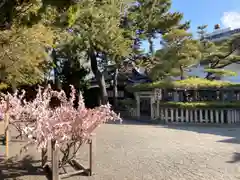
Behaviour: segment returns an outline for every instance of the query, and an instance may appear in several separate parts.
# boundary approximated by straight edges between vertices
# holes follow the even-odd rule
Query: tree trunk
[[[12,86],[11,84],[12,88],[12,91],[14,94],[17,90],[17,86],[15,82],[12,82]]]
[[[210,79],[210,78],[213,74],[214,73],[208,72],[205,78],[206,79]]]
[[[107,104],[108,102],[108,97],[106,88],[105,79],[102,73],[102,72],[99,71],[97,62],[97,58],[94,51],[91,48],[88,53],[88,54],[90,58],[91,64],[91,68],[94,75],[96,79],[100,89],[100,102],[101,100],[100,104],[103,105]]]
[[[113,105],[115,109],[117,109],[118,99],[118,87],[117,89],[118,83],[118,78],[117,80],[118,74],[118,68],[116,68],[115,71],[113,79]]]
[[[154,51],[153,42],[151,37],[148,37],[149,49],[149,51],[152,57],[153,57],[154,53]]]
[[[183,90],[183,92],[182,90],[180,94],[182,95],[182,100],[183,102],[187,102],[187,90]],[[180,65],[180,79],[183,80],[185,79],[184,74],[184,70],[183,65]]]
[[[184,70],[182,65],[180,65],[180,79],[183,80],[184,78]]]
[[[54,67],[54,83],[57,89],[61,89],[61,83],[59,77],[59,73],[57,67],[58,66],[57,63],[57,57],[55,49],[53,49],[52,52],[52,56],[53,62],[55,66]]]

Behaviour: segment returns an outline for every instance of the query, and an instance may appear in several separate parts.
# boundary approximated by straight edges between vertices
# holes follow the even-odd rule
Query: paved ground
[[[69,180],[162,180],[235,180],[240,179],[240,128],[223,127],[213,128],[215,127],[173,126],[147,125],[139,124],[129,123],[124,125],[114,124],[107,124],[100,127],[97,131],[97,153],[95,174],[91,177],[71,177]],[[0,173],[0,178],[7,174],[9,179],[18,178],[24,180],[45,180],[46,178],[41,170],[37,168],[39,156],[34,149],[29,149],[30,157],[25,154],[21,155],[19,159],[24,158],[22,161],[10,163],[8,167],[4,165],[0,165],[0,169],[3,169],[2,176]],[[10,151],[11,155],[15,154],[21,142],[15,142],[11,144]],[[86,162],[87,155],[86,152],[86,146],[80,151],[83,162]]]
[[[0,120],[0,135],[4,134],[4,121]]]

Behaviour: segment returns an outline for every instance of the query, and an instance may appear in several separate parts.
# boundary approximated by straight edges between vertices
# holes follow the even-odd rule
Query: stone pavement
[[[160,180],[240,180],[240,127],[211,127],[179,126],[145,125],[138,123],[128,123],[123,125],[115,124],[109,124],[103,125],[96,131],[97,135],[96,144],[97,142],[96,153],[96,168],[92,177],[77,176],[66,179],[69,180]],[[23,180],[42,180],[46,179],[44,173],[38,168],[39,164],[39,157],[40,153],[37,153],[35,149],[29,149],[28,153],[23,154],[17,158],[19,162],[10,164],[7,169],[4,165],[0,165],[0,169],[4,169],[1,176],[5,175],[5,178],[12,179],[17,178]],[[19,147],[25,143],[19,142],[15,142],[11,144],[10,151],[11,155],[17,154]],[[79,153],[79,158],[85,163],[87,163],[87,147],[83,147]]]
[[[0,134],[1,136],[4,132],[4,121],[2,120],[0,120]]]

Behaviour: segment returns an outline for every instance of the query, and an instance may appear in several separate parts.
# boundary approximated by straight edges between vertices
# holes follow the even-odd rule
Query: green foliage
[[[230,108],[240,108],[240,103],[226,102],[214,102],[210,101],[212,102],[162,102],[160,103],[160,107],[164,107],[181,108],[191,109],[202,108],[210,109],[215,108],[221,108],[225,109]]]
[[[219,69],[205,69],[204,71],[208,73],[212,73],[220,76],[237,76],[237,73],[229,70]]]
[[[198,78],[187,78],[189,79],[173,81],[165,80],[151,83],[132,85],[134,86],[129,86],[128,85],[127,90],[132,91],[137,91],[152,90],[156,88],[171,89],[177,88],[184,89],[209,89],[214,88],[218,89],[219,88],[223,88],[240,87],[240,84],[236,83],[233,83],[224,81],[210,80]]]
[[[128,99],[119,100],[119,104],[120,106],[124,106],[126,108],[136,108],[136,100],[128,98]]]
[[[70,6],[78,2],[74,0],[31,0],[27,1],[11,0],[12,1],[7,0],[3,0],[0,4],[0,25],[2,25],[2,28],[7,23],[11,25],[11,24],[20,25],[26,25],[30,26],[35,24],[42,23],[50,25],[64,25],[65,16],[64,15],[69,7]]]
[[[74,40],[70,43],[77,43],[82,50],[86,50],[92,48],[97,52],[106,54],[112,56],[128,56],[131,52],[131,45],[132,41],[124,38],[124,29],[120,28],[120,18],[126,5],[124,1],[115,1],[105,0],[100,3],[97,1],[84,0],[78,4],[70,7],[68,11],[69,25],[77,34]]]
[[[163,40],[162,45],[163,43],[163,48],[156,52],[155,56],[159,59],[159,63],[154,66],[151,70],[150,74],[153,79],[154,80],[158,80],[164,77],[165,76],[183,76],[185,71],[191,66],[197,63],[199,60],[201,54],[199,50],[199,43],[197,40],[193,40],[192,35],[192,34],[182,29],[173,29],[173,30],[168,33],[166,33],[162,38]]]
[[[130,26],[133,30],[137,32],[134,38],[136,43],[134,44],[138,46],[137,51],[135,47],[133,52],[134,56],[134,61],[136,61],[136,65],[140,67],[144,67],[147,73],[152,74],[151,70],[155,65],[159,66],[161,59],[154,57],[155,50],[153,40],[170,31],[174,28],[184,29],[188,29],[190,22],[187,22],[181,25],[180,23],[183,17],[183,14],[179,12],[170,12],[171,4],[171,0],[151,0],[149,1],[141,0],[136,3],[130,7],[128,14],[127,21],[129,22]],[[138,49],[142,40],[147,40],[149,47],[149,53],[146,54]],[[144,54],[144,58],[141,56],[139,56],[139,52],[142,56]]]
[[[239,46],[239,38],[240,38],[239,34],[234,36],[233,37],[226,40],[224,40],[216,42],[211,42],[205,39],[205,37],[207,33],[206,31],[207,25],[203,25],[198,27],[198,33],[201,41],[200,45],[201,57],[201,64],[205,66],[207,68],[206,72],[208,72],[207,78],[209,78],[213,75],[233,75],[233,73],[228,73],[230,72],[224,73],[223,71],[225,70],[219,70],[229,65],[234,63],[238,63],[240,61],[240,57],[238,53],[236,53],[237,50]],[[217,69],[215,70],[210,70],[208,69]]]
[[[206,36],[207,33],[206,28],[209,26],[207,25],[202,25],[197,27],[197,32],[201,41],[203,41],[205,36]]]
[[[150,1],[142,0],[138,0],[137,3],[130,8],[130,18],[131,22],[135,25],[136,30],[139,30],[140,34],[139,38],[148,40],[149,44],[149,46],[150,54],[154,53],[152,38],[156,38],[158,34],[163,34],[167,32],[172,28],[178,26],[183,17],[183,14],[178,12],[169,12],[169,11],[171,7],[171,0],[148,0]]]
[[[0,90],[3,90],[8,88],[8,85],[4,83],[0,83]]]
[[[79,52],[78,53],[77,47],[68,48],[70,47],[67,45],[63,45],[57,54],[57,56],[60,60],[60,58],[64,59],[60,62],[59,73],[59,77],[62,83],[62,87],[69,88],[69,84],[73,85],[77,90],[79,90],[84,91],[87,87],[89,82],[86,79],[86,77],[89,73],[89,67],[86,67],[86,57],[84,57],[83,53]]]
[[[11,1],[3,1],[0,5],[0,77],[0,81],[13,86],[23,85],[27,84],[30,85],[42,82],[44,80],[45,72],[51,68],[51,61],[46,51],[47,48],[56,46],[56,42],[60,43],[69,37],[66,32],[61,30],[63,27],[64,23],[61,23],[64,18],[63,14],[67,12],[67,8],[73,3],[68,0],[53,1],[55,0],[39,0],[23,1],[13,0]]]
[[[47,55],[45,51],[45,46],[51,46],[53,39],[53,34],[51,30],[44,26],[40,24],[36,24],[30,28],[21,28],[13,26],[11,30],[1,31],[0,36],[0,81],[9,85],[14,85],[14,86],[26,84],[35,84],[41,82],[44,78],[44,73],[46,69],[48,64]]]

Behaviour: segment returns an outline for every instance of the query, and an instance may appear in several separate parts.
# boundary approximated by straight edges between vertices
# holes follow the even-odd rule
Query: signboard
[[[162,93],[161,89],[155,89],[154,91],[155,99],[157,100],[161,100],[162,99],[162,95],[161,91]]]

